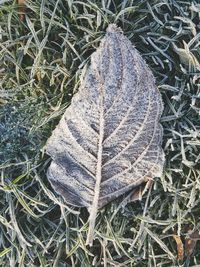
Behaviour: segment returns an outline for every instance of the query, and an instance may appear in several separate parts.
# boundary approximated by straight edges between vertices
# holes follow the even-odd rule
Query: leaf
[[[196,231],[189,233],[187,238],[185,240],[185,255],[188,257],[190,257],[193,252],[195,247],[198,240],[200,240],[200,235],[199,231],[196,230]]]
[[[52,186],[65,200],[68,204],[80,207],[87,207],[90,214],[89,221],[89,230],[86,244],[92,244],[96,217],[98,209],[102,207],[119,196],[152,179],[156,176],[161,176],[164,162],[164,154],[161,147],[162,137],[162,128],[159,122],[163,107],[160,94],[155,85],[154,77],[146,64],[137,51],[116,25],[110,24],[107,33],[96,52],[91,55],[91,65],[87,71],[77,94],[73,97],[71,105],[67,109],[46,145],[46,150],[53,160],[47,174]]]
[[[19,6],[19,16],[21,21],[24,21],[25,17],[25,15],[26,7],[25,9],[26,4],[26,0],[18,0],[17,2]]]
[[[183,260],[184,256],[184,250],[183,243],[180,236],[175,234],[174,233],[173,237],[176,243],[177,247],[177,257],[179,260]]]

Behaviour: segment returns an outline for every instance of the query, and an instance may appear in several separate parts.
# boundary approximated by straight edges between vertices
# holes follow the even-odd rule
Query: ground
[[[127,0],[121,1],[114,0],[82,1],[65,0],[49,1],[26,1],[26,8],[18,6],[16,1],[0,0],[0,7],[0,169],[1,173],[0,190],[0,266],[43,266],[76,267],[103,266],[157,266],[161,267],[176,266],[200,266],[200,242],[198,242],[200,226],[199,216],[200,210],[200,89],[199,83],[200,77],[200,5],[199,1],[170,0],[152,1]],[[108,205],[99,212],[97,219],[94,246],[90,248],[84,245],[88,228],[88,213],[86,209],[70,209],[52,189],[46,178],[46,171],[50,161],[44,150],[45,144],[79,86],[82,68],[90,62],[90,56],[99,44],[109,23],[115,23],[123,29],[124,33],[139,51],[150,67],[156,79],[156,83],[162,95],[164,106],[164,110],[161,120],[164,130],[163,146],[166,157],[165,169],[162,177],[156,178],[152,190],[145,194],[142,200],[119,207],[122,198]]]

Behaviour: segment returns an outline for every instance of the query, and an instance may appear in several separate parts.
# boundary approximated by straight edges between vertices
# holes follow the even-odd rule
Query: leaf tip
[[[123,33],[122,29],[115,24],[109,24],[109,26],[108,26],[106,31],[108,32],[106,33],[113,33],[118,32]]]

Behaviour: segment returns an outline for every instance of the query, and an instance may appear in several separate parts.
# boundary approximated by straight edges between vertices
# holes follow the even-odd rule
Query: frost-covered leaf
[[[159,122],[163,107],[160,94],[155,85],[154,77],[146,64],[132,44],[115,25],[109,25],[107,33],[100,46],[91,58],[91,65],[87,71],[77,94],[73,97],[71,105],[66,111],[47,143],[47,152],[53,160],[48,170],[48,177],[55,190],[64,198],[66,202],[74,206],[87,207],[90,213],[89,221],[90,225],[87,243],[92,244],[95,221],[97,210],[119,196],[149,180],[161,175],[164,161],[164,155],[161,147],[162,137],[162,128]]]

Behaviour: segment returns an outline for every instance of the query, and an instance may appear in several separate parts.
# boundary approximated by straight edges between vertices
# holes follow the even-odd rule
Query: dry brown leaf
[[[177,257],[179,260],[183,260],[184,256],[184,250],[183,243],[180,236],[176,235],[173,235],[174,240],[176,241],[177,249]]]
[[[188,237],[185,240],[185,254],[187,257],[191,256],[191,255],[193,252],[196,245],[196,243],[199,239],[200,241],[200,235],[199,231],[195,231],[191,233],[190,233]]]
[[[21,21],[24,21],[25,17],[25,13],[26,9],[25,7],[26,3],[26,0],[17,0],[18,6],[19,4],[19,10],[18,8],[19,12],[19,16]]]

